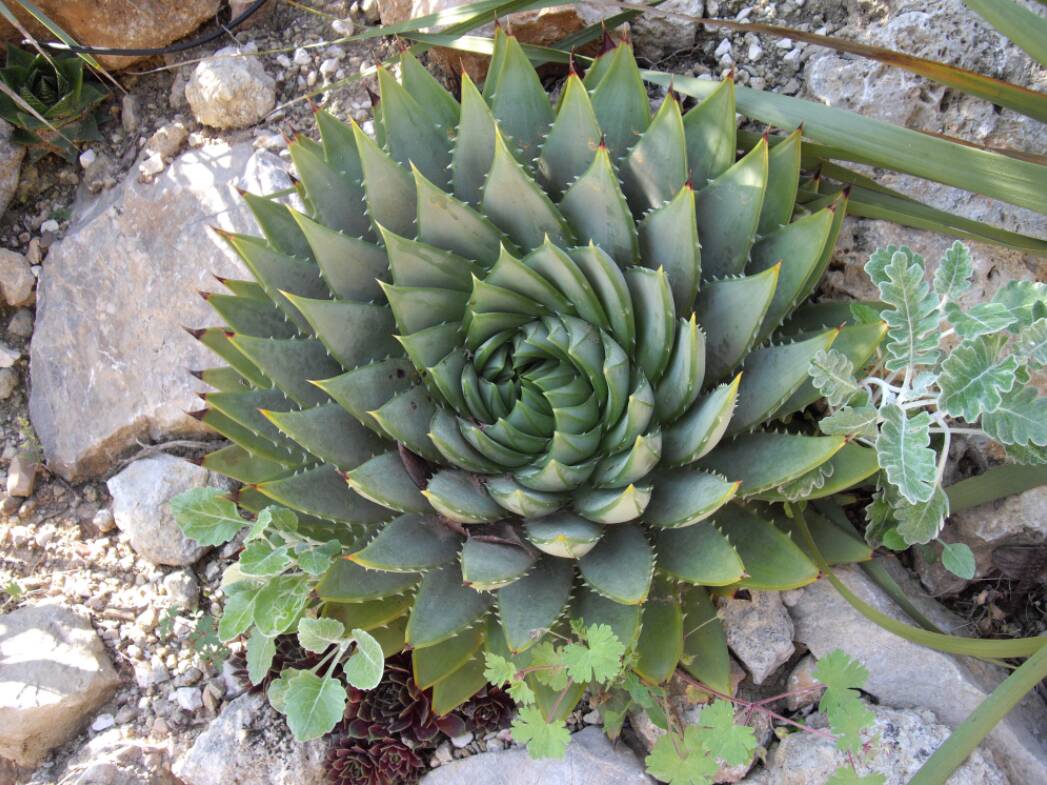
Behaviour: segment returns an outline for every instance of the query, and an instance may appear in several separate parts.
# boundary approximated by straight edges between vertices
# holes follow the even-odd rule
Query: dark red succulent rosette
[[[498,688],[489,686],[480,691],[462,706],[458,711],[464,718],[469,730],[475,734],[484,734],[500,730],[509,726],[515,709],[515,704],[506,692]]]
[[[400,740],[392,737],[377,738],[366,741],[342,735],[333,740],[326,759],[328,781],[333,785],[402,785],[415,781],[419,770],[426,768],[424,762],[418,754]]]

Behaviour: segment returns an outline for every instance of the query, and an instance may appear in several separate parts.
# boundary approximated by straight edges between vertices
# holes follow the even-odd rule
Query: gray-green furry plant
[[[265,236],[228,235],[256,281],[224,281],[231,293],[207,296],[229,327],[195,333],[230,365],[199,374],[213,387],[201,418],[233,443],[207,456],[204,465],[248,484],[237,500],[251,513],[275,504],[298,512],[296,537],[341,541],[343,555],[283,620],[314,611],[375,635],[388,653],[410,646],[418,685],[433,689],[435,711],[446,712],[484,686],[484,653],[524,654],[548,632],[575,623],[608,625],[635,656],[635,672],[650,683],[664,681],[680,664],[708,684],[728,689],[727,646],[705,587],[790,588],[813,581],[819,571],[790,535],[792,523],[768,501],[825,497],[876,472],[874,451],[788,419],[821,397],[806,375],[812,357],[831,345],[862,368],[882,338],[883,325],[826,323],[818,306],[797,308],[815,288],[830,258],[847,197],[834,194],[796,207],[802,147],[798,130],[770,149],[765,138],[737,159],[733,84],[729,80],[686,114],[671,91],[653,114],[629,44],[610,47],[584,76],[570,73],[555,111],[519,43],[500,30],[482,93],[465,75],[459,103],[408,53],[401,60],[401,81],[380,69],[374,138],[319,111],[320,143],[301,138],[291,146],[306,212],[257,196],[246,196]],[[864,542],[811,512],[834,560],[869,558]],[[569,713],[585,685],[560,695],[534,684],[545,713]],[[227,636],[252,629],[251,598],[265,583],[249,584]],[[274,634],[270,605],[256,614]]]

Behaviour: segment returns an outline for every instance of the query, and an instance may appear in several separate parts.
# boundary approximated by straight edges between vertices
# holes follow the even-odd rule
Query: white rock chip
[[[7,305],[12,306],[19,306],[29,304],[33,299],[33,290],[36,283],[36,279],[31,270],[31,266],[22,254],[6,249],[0,249],[0,290]]]
[[[264,696],[247,693],[231,702],[197,739],[191,748],[174,763],[173,772],[185,785],[300,785],[323,782],[327,773],[323,761],[327,745],[322,739],[301,745],[292,739],[284,721],[268,705]]]
[[[116,526],[129,537],[131,546],[137,553],[155,564],[178,566],[193,564],[207,549],[184,537],[170,510],[170,499],[187,490],[208,486],[222,487],[221,480],[204,469],[185,460],[166,455],[159,455],[136,461],[109,480],[107,486],[113,498],[113,513]]]
[[[22,766],[34,766],[53,748],[75,735],[93,711],[108,700],[119,684],[119,679],[98,636],[88,621],[70,609],[57,605],[26,606],[0,617],[0,755]]]
[[[623,745],[613,746],[599,727],[589,727],[573,735],[564,759],[532,759],[525,749],[518,748],[506,751],[490,752],[463,758],[441,766],[424,777],[418,785],[521,785],[654,785],[654,780],[645,774],[642,761]],[[189,785],[201,785],[194,782]]]
[[[226,47],[200,62],[194,70],[185,90],[186,98],[197,120],[205,125],[220,129],[238,129],[257,124],[276,104],[275,82],[266,72],[258,58],[233,47]]]
[[[909,642],[889,632],[859,614],[826,580],[807,586],[790,610],[794,620],[796,640],[807,645],[814,657],[822,657],[838,647],[863,664],[871,674],[864,689],[885,705],[901,708],[914,707],[932,711],[943,724],[954,727],[964,720],[988,695],[1005,674],[997,668],[973,659],[960,659]],[[1047,782],[1047,708],[1037,694],[1031,694],[988,734],[985,744],[1015,783]],[[911,623],[876,585],[855,567],[836,568],[835,572],[861,599],[897,619]],[[944,630],[963,630],[964,623],[924,596],[909,577],[891,563],[885,561],[909,598],[936,624]]]
[[[725,601],[723,607],[723,624],[729,647],[750,673],[755,684],[761,684],[792,656],[794,651],[793,640],[793,624],[777,592],[750,591],[751,599],[730,599]]]

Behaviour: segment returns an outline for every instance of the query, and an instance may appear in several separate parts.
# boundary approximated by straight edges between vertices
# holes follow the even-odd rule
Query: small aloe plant
[[[263,579],[240,573],[236,618],[223,626],[225,635],[282,633],[301,615],[319,614],[375,636],[388,654],[410,647],[416,683],[433,691],[434,710],[444,714],[485,686],[485,654],[511,658],[522,667],[538,642],[579,625],[606,625],[627,649],[636,675],[650,683],[666,681],[680,665],[705,683],[728,691],[730,661],[709,591],[792,588],[815,580],[819,570],[791,536],[792,523],[773,502],[823,498],[870,477],[878,468],[873,450],[818,431],[798,414],[821,397],[806,374],[813,356],[832,346],[860,369],[877,349],[884,325],[826,322],[818,306],[803,306],[828,264],[846,207],[846,194],[817,195],[797,206],[802,151],[799,129],[771,147],[766,136],[738,158],[733,85],[729,79],[688,112],[671,90],[654,113],[629,44],[610,45],[583,77],[572,69],[555,109],[517,40],[500,30],[482,91],[464,74],[460,101],[449,95],[409,52],[401,59],[401,80],[380,68],[374,137],[319,111],[320,143],[301,137],[291,145],[305,213],[260,196],[245,195],[265,236],[225,235],[255,279],[223,282],[230,293],[206,295],[228,327],[193,332],[229,364],[197,374],[212,387],[199,418],[233,443],[206,456],[204,466],[243,482],[239,506],[275,520],[274,507],[296,511],[295,545],[277,537],[268,548],[307,548],[303,538],[332,543],[340,553],[309,595],[273,626],[273,591],[252,612],[251,597],[266,591]],[[868,559],[871,551],[858,537],[812,511],[816,536],[836,561]],[[561,695],[532,678],[537,704],[546,716],[567,715],[586,686],[575,682]],[[182,518],[211,526],[188,505]],[[243,522],[233,521],[215,540],[231,537]],[[254,539],[252,561],[264,556]]]

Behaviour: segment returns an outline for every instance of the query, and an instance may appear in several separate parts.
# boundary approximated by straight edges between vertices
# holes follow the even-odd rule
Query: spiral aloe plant
[[[484,686],[483,650],[522,652],[567,620],[607,624],[638,652],[636,670],[645,680],[664,680],[681,663],[711,683],[726,683],[726,649],[705,587],[787,588],[810,582],[818,573],[771,502],[825,496],[869,476],[877,467],[871,451],[819,433],[794,415],[819,399],[806,374],[812,356],[831,345],[863,366],[882,337],[882,325],[846,324],[832,306],[803,306],[827,266],[845,209],[845,195],[826,196],[796,207],[801,161],[800,130],[770,148],[766,137],[738,158],[732,81],[685,113],[671,90],[654,113],[628,43],[608,47],[582,78],[571,70],[555,110],[519,43],[501,30],[482,92],[464,73],[459,103],[407,52],[400,61],[400,80],[380,69],[374,136],[318,111],[320,143],[301,137],[291,147],[305,212],[262,197],[246,195],[265,237],[227,235],[256,280],[224,282],[231,293],[208,296],[229,327],[196,333],[230,365],[200,374],[212,387],[202,419],[233,443],[207,456],[205,466],[245,482],[239,504],[252,511],[276,503],[298,511],[301,531],[337,532],[345,552],[317,586],[326,614],[378,636],[388,653],[410,646],[417,685],[433,689],[436,711],[448,711]],[[820,534],[837,560],[868,556],[863,543],[825,519]]]

